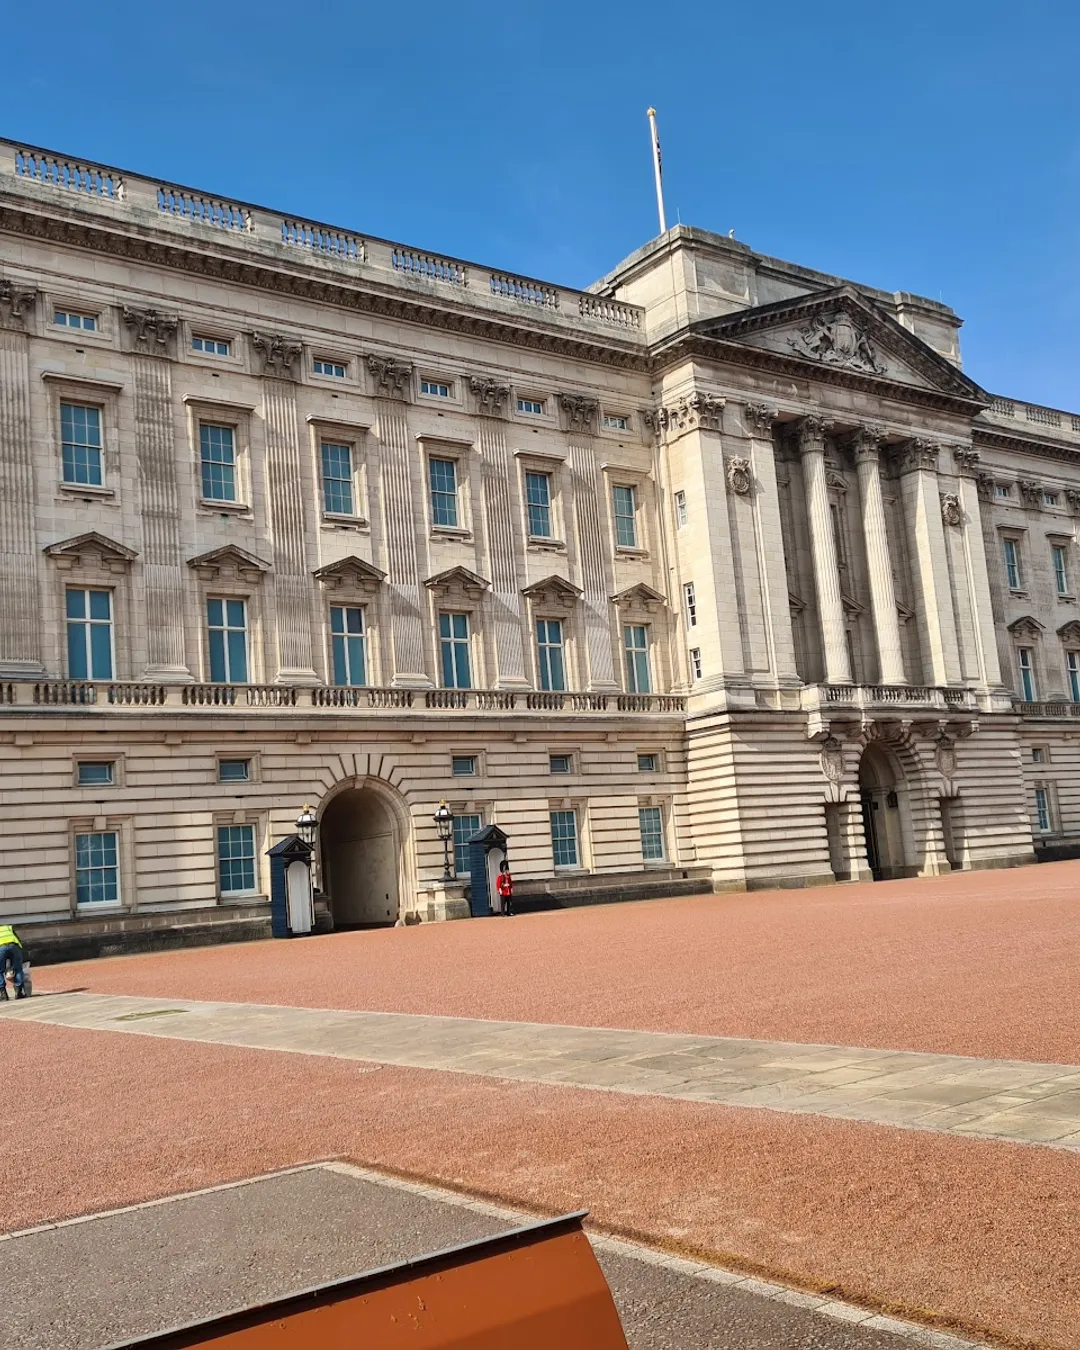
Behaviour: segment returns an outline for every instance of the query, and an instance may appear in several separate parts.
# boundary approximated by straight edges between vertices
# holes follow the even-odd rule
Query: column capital
[[[765,403],[748,402],[743,405],[743,420],[744,426],[752,436],[767,437],[771,434],[771,429],[778,416],[778,409],[771,407]]]
[[[940,444],[927,438],[914,438],[903,443],[897,450],[896,461],[901,474],[915,471],[937,471]]]
[[[254,331],[251,335],[252,345],[262,359],[262,374],[282,379],[298,380],[295,364],[303,353],[303,345],[299,342],[293,341],[281,335],[265,335]]]
[[[833,421],[816,414],[808,414],[795,422],[795,435],[798,452],[802,455],[813,452],[824,452],[824,437],[831,432],[834,426]]]
[[[695,390],[678,398],[674,403],[642,411],[643,422],[658,434],[665,431],[675,435],[697,429],[719,431],[722,427],[723,411],[727,403],[723,397]]]
[[[469,381],[469,388],[476,400],[478,413],[490,416],[501,417],[505,415],[510,393],[510,385],[488,376],[470,376]]]
[[[370,354],[367,361],[368,368],[373,380],[374,387],[373,391],[376,395],[402,401],[407,400],[413,369],[412,365],[392,357],[386,357]]]
[[[179,326],[177,316],[164,314],[154,308],[136,309],[124,305],[122,309],[123,322],[131,330],[133,347],[137,351],[165,356],[170,355],[170,346]]]
[[[979,453],[969,446],[955,446],[953,450],[954,463],[959,474],[971,476],[975,474],[980,460]]]
[[[975,474],[976,480],[977,493],[980,500],[988,502],[993,500],[995,487],[995,480],[993,475],[983,472],[979,472]]]
[[[856,463],[864,461],[877,461],[881,447],[885,439],[885,428],[877,424],[867,424],[857,428],[851,435],[849,442],[853,452]]]
[[[38,295],[37,289],[17,286],[7,279],[0,279],[0,327],[22,331],[26,329],[26,318],[36,302]]]
[[[598,400],[583,395],[564,393],[559,396],[559,404],[566,417],[568,430],[591,435],[594,431],[599,408]]]

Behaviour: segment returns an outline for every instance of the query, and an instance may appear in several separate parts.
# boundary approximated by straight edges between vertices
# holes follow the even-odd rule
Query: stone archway
[[[407,827],[403,827],[403,811],[383,783],[368,778],[344,784],[321,806],[319,840],[322,885],[336,929],[393,925],[400,913],[406,869],[404,855]]]
[[[909,786],[897,755],[880,742],[872,742],[865,747],[860,759],[858,776],[867,860],[874,879],[879,880],[914,875],[918,870],[912,861],[913,845]]]

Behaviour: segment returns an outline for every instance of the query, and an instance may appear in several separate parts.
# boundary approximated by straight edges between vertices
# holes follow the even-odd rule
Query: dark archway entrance
[[[399,914],[401,842],[396,818],[384,796],[373,787],[349,787],[332,798],[321,815],[320,838],[322,887],[328,898],[335,929],[394,924]]]
[[[875,880],[912,875],[913,869],[909,863],[907,842],[910,836],[910,825],[907,818],[908,794],[903,774],[894,756],[882,746],[871,744],[864,749],[859,768],[859,783],[867,858],[868,864]]]

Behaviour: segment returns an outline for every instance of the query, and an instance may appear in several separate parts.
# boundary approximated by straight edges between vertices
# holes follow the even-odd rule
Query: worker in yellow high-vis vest
[[[14,927],[6,924],[0,924],[0,1000],[8,1000],[6,972],[9,961],[13,970],[17,998],[24,997],[23,947]]]

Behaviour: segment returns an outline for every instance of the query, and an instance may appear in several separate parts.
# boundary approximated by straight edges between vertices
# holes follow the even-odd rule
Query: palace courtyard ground
[[[0,1241],[0,1296],[37,1300],[37,1324],[13,1344],[90,1347],[160,1322],[135,1315],[118,1292],[140,1252],[155,1251],[160,1268],[207,1269],[209,1241],[230,1305],[396,1252],[371,1236],[408,1228],[422,1249],[491,1221],[492,1209],[446,1208],[450,1198],[378,1180],[408,1178],[521,1213],[589,1209],[594,1230],[690,1259],[691,1264],[621,1266],[614,1246],[603,1259],[635,1346],[839,1346],[877,1350],[913,1342],[896,1318],[1001,1343],[1080,1349],[1080,862],[801,892],[702,897],[130,957],[36,969],[34,998],[0,1013],[6,1088],[0,1107],[8,1178],[4,1228],[14,1232],[318,1162],[335,1165],[268,1181],[187,1201]],[[244,1232],[278,1228],[294,1238],[262,1272],[279,1285],[254,1287]],[[368,1246],[341,1237],[347,1183],[366,1218]],[[206,1311],[161,1273],[162,1316]],[[45,1294],[58,1261],[99,1293]],[[657,1329],[665,1297],[693,1329]]]

